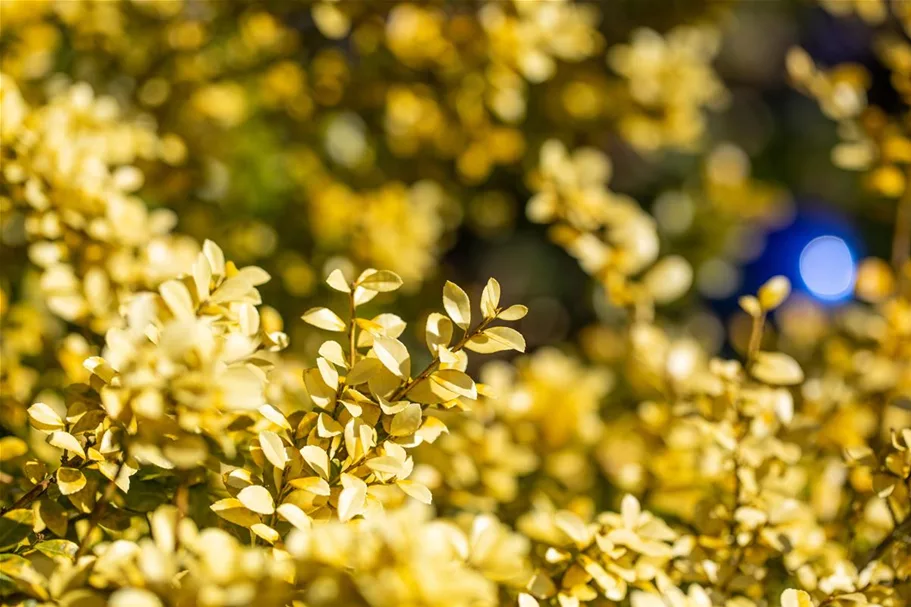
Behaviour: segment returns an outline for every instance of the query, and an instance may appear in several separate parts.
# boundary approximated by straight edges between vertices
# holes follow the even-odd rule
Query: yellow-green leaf
[[[34,548],[43,554],[50,557],[63,557],[72,559],[78,550],[78,545],[71,541],[63,539],[55,539],[41,542],[35,545]]]
[[[0,550],[4,551],[11,549],[17,545],[31,533],[33,525],[34,519],[33,511],[26,509],[17,509],[6,513],[0,519]]]
[[[77,469],[66,467],[60,467],[56,472],[57,483],[60,490],[63,495],[71,495],[81,490],[85,487],[87,482],[85,477],[81,471]]]

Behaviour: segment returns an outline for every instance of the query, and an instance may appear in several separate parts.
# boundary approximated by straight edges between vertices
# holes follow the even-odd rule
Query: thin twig
[[[747,361],[752,362],[760,349],[762,339],[765,320],[765,310],[758,316],[754,316],[748,348],[747,355]]]
[[[52,483],[56,482],[56,478],[52,472],[21,497],[14,503],[0,509],[0,515],[1,515],[13,510],[23,508],[27,506],[44,495]]]
[[[26,507],[36,500],[41,498],[45,494],[52,484],[56,483],[56,471],[46,474],[44,479],[34,486],[14,503],[8,506],[0,508],[0,516],[12,510]],[[72,459],[68,461],[63,458],[61,460],[61,467],[66,467],[72,465],[73,461]],[[85,466],[87,462],[83,462],[77,469],[81,469]]]
[[[390,398],[390,402],[395,402],[402,399],[409,391],[435,371],[441,362],[439,356],[436,356],[418,376],[402,385]],[[454,353],[460,351],[468,342],[473,337],[481,333],[495,318],[485,318],[472,330],[466,330],[462,337],[451,350]]]
[[[354,298],[354,290],[353,288],[349,294],[349,318],[350,318],[348,330],[349,352],[349,369],[354,367],[356,360],[356,308]]]

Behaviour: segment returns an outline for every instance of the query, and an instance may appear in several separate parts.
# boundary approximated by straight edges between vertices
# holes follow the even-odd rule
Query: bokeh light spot
[[[799,265],[800,276],[810,292],[818,298],[829,300],[839,299],[851,293],[856,273],[855,263],[850,249],[843,239],[833,236],[821,236],[810,241],[800,254]]]

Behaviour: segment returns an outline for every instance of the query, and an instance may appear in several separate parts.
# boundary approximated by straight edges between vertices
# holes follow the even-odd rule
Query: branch
[[[419,383],[427,378],[437,368],[440,363],[440,359],[437,355],[418,376],[402,385],[390,398],[390,402],[395,402],[400,400],[413,388]],[[452,349],[453,353],[460,351],[470,339],[483,331],[495,318],[485,318],[472,330],[466,330],[462,337]]]

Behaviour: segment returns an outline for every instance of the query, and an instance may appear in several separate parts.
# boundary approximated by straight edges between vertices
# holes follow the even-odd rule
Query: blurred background
[[[15,77],[26,99],[36,103],[73,82],[88,82],[99,96],[114,97],[130,115],[156,125],[161,138],[157,157],[140,161],[147,179],[138,194],[151,206],[175,209],[178,232],[217,241],[238,264],[258,264],[274,275],[263,297],[285,317],[293,349],[307,353],[314,345],[299,319],[301,312],[327,296],[318,283],[332,268],[388,267],[402,274],[408,289],[407,314],[438,300],[443,279],[452,279],[477,295],[489,275],[500,279],[505,301],[524,301],[532,311],[520,326],[531,347],[585,340],[586,332],[624,316],[552,234],[550,222],[530,221],[526,204],[540,188],[536,179],[543,142],[556,139],[570,149],[593,147],[610,160],[603,187],[633,199],[653,217],[663,255],[683,255],[692,268],[692,286],[666,309],[667,316],[715,352],[742,348],[746,322],[735,301],[775,274],[788,275],[808,306],[835,307],[852,290],[858,261],[867,255],[888,259],[895,200],[831,162],[842,140],[838,124],[797,86],[787,64],[790,50],[802,47],[820,68],[857,63],[865,75],[846,79],[857,86],[828,91],[836,106],[859,91],[887,112],[905,107],[873,40],[896,27],[896,17],[880,2],[637,0],[603,2],[487,2],[470,0],[414,2],[232,2],[197,0],[137,0],[120,2],[5,0],[0,6],[2,71]],[[25,266],[23,219],[7,207],[3,223],[4,289],[17,298]]]

